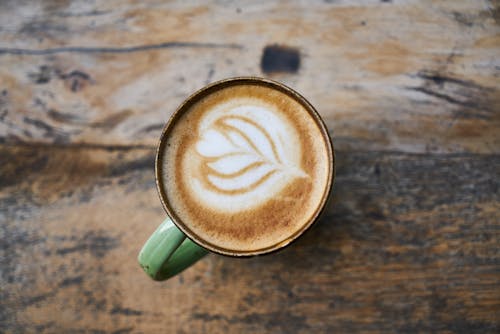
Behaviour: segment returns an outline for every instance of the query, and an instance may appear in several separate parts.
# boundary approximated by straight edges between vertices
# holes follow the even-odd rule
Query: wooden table
[[[117,1],[51,1],[29,2],[0,0],[0,333],[327,333],[386,332],[499,333],[500,321],[500,2],[481,0],[459,1],[374,0],[211,2]],[[292,246],[272,256],[237,259],[211,255],[168,282],[154,283],[140,270],[135,258],[144,241],[165,216],[154,185],[154,152],[161,128],[180,102],[195,90],[212,81],[238,75],[256,75],[276,79],[298,90],[316,106],[334,138],[338,165],[334,199],[320,223]]]

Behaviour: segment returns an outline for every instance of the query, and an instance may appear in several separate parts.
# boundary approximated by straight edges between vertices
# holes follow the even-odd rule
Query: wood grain
[[[417,1],[409,0],[204,2],[64,1],[18,2],[0,1],[0,332],[11,333],[403,333],[495,333],[500,331],[500,61],[500,3],[496,1]],[[334,198],[320,222],[297,242],[277,254],[243,260],[211,255],[172,280],[161,283],[151,281],[135,263],[139,248],[165,216],[156,193],[154,178],[154,151],[162,126],[181,101],[206,83],[235,75],[257,75],[277,79],[297,89],[317,107],[334,138],[338,166]]]
[[[283,44],[300,50],[301,65],[297,73],[271,73],[267,74],[292,86],[309,98],[323,116],[342,147],[400,150],[415,152],[461,152],[498,153],[500,95],[498,89],[499,59],[498,3],[485,1],[402,1],[394,2],[360,1],[352,4],[346,1],[320,2],[309,5],[296,2],[255,2],[246,6],[221,2],[182,6],[174,3],[151,2],[145,5],[131,3],[117,6],[111,2],[89,5],[82,1],[45,1],[38,5],[7,2],[2,4],[0,20],[6,28],[0,31],[0,77],[4,117],[0,128],[4,142],[33,141],[49,143],[86,142],[155,144],[162,125],[185,97],[208,82],[235,75],[265,75],[260,67],[263,50],[268,45]]]

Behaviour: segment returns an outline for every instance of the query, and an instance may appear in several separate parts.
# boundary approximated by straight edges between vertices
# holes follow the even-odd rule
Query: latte
[[[314,221],[325,203],[333,177],[333,161],[331,145],[325,128],[310,105],[288,88],[266,81],[247,79],[236,79],[217,84],[195,94],[178,110],[167,126],[162,136],[157,159],[157,179],[163,203],[174,221],[187,235],[200,244],[216,252],[233,255],[251,255],[271,250],[292,240]]]

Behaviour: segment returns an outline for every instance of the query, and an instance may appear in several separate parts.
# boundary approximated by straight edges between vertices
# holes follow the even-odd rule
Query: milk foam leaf
[[[202,135],[196,146],[197,151],[203,159],[202,163],[207,167],[203,178],[211,189],[223,193],[244,193],[278,178],[308,177],[294,161],[286,161],[282,156],[294,156],[282,154],[288,149],[281,140],[274,141],[273,138],[280,138],[269,134],[265,124],[259,124],[258,121],[241,115],[224,115],[215,121]]]
[[[243,136],[239,130],[233,130],[230,128],[226,127],[225,131],[227,135],[234,145],[235,145],[241,148],[246,152],[253,152],[257,153],[256,148],[252,147],[251,142],[250,142]]]
[[[275,143],[273,142],[271,137],[264,128],[252,120],[241,117],[228,117],[224,120],[224,124],[228,125],[234,129],[238,129],[239,131],[257,152],[265,157],[268,161],[272,162],[279,163],[278,157],[276,152]]]
[[[215,187],[221,190],[226,191],[234,191],[242,189],[249,188],[258,184],[262,182],[265,177],[267,178],[278,171],[273,165],[267,164],[263,164],[249,170],[243,174],[228,178],[224,178],[217,176],[208,174],[208,178],[209,182]]]
[[[215,172],[226,175],[233,175],[242,171],[256,164],[262,162],[261,158],[257,154],[240,153],[242,154],[229,155],[221,157],[213,162],[207,163],[208,166]]]
[[[226,154],[232,153],[237,151],[238,149],[225,135],[215,130],[210,129],[204,133],[201,140],[196,144],[196,150],[202,155],[206,157],[217,157],[222,156]]]

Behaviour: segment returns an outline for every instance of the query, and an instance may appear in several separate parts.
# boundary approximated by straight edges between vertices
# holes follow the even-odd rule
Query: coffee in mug
[[[282,248],[302,234],[307,228],[313,224],[324,207],[331,190],[334,176],[334,158],[332,145],[326,127],[313,107],[301,96],[290,88],[270,80],[255,78],[234,78],[215,83],[199,91],[187,99],[174,114],[163,131],[157,153],[156,168],[156,178],[161,200],[169,216],[175,225],[197,245],[217,253],[234,256],[243,256],[263,254]]]

